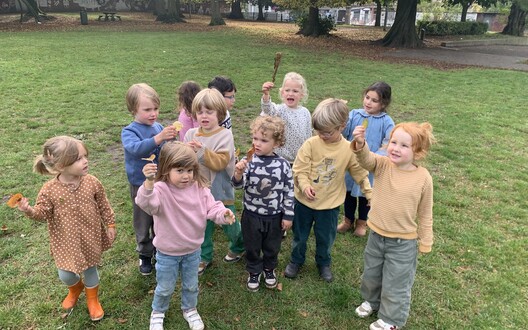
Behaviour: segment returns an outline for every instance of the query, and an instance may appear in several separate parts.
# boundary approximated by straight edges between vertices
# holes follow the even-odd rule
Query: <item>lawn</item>
[[[291,25],[278,24],[261,28],[235,23],[213,28],[190,20],[189,29],[156,24],[147,26],[91,22],[88,26],[20,32],[4,28],[0,35],[0,87],[1,184],[0,195],[4,201],[18,191],[34,201],[42,184],[50,178],[32,173],[32,163],[46,138],[67,134],[84,140],[90,152],[90,172],[102,181],[116,214],[118,237],[113,248],[105,253],[101,269],[101,301],[107,315],[101,322],[90,322],[83,296],[69,317],[64,315],[59,305],[66,293],[49,254],[46,224],[33,222],[4,204],[0,205],[0,224],[7,228],[0,233],[0,329],[147,329],[155,278],[141,276],[138,271],[127,184],[120,141],[120,130],[132,120],[126,109],[124,96],[131,83],[147,82],[161,95],[161,122],[170,123],[176,119],[175,90],[183,80],[194,80],[205,86],[214,75],[229,75],[238,86],[237,99],[232,115],[236,146],[243,150],[250,146],[249,123],[259,112],[261,84],[272,77],[275,52],[283,52],[277,83],[287,71],[297,71],[306,78],[310,92],[306,106],[311,110],[326,97],[347,99],[351,108],[360,108],[362,90],[377,79],[386,81],[393,87],[393,103],[388,111],[395,121],[430,121],[438,141],[424,165],[430,170],[435,184],[435,243],[431,254],[420,256],[410,315],[406,329],[518,329],[528,324],[528,261],[528,158],[526,106],[527,73],[522,72],[479,69],[439,70],[428,66],[374,61],[358,57],[350,50],[324,47],[333,40],[299,40],[299,36],[284,37],[282,30],[296,31]],[[359,288],[365,239],[339,234],[333,250],[334,283],[326,284],[319,279],[313,258],[314,242],[311,238],[306,263],[298,280],[280,279],[282,290],[265,290],[250,294],[245,288],[246,275],[243,263],[228,265],[220,261],[228,248],[220,229],[216,232],[214,265],[200,279],[199,310],[208,329],[365,329],[375,318],[363,320],[354,317],[353,310],[361,301]],[[187,328],[179,310],[180,295],[177,289],[166,319],[166,330]],[[291,234],[283,242],[279,270],[285,269],[291,246]]]

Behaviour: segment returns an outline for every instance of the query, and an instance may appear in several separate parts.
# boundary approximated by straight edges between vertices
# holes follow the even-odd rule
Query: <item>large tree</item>
[[[390,30],[381,41],[383,46],[392,47],[417,48],[423,46],[423,42],[420,39],[416,31],[415,21],[416,21],[417,4],[418,0],[399,0],[397,4],[396,14],[394,22]]]
[[[210,4],[211,4],[210,12],[211,14],[211,20],[209,24],[211,26],[220,25],[224,25],[226,24],[224,20],[221,16],[220,9],[220,0],[211,0]]]
[[[525,25],[528,12],[528,0],[513,0],[512,4],[508,18],[508,22],[504,29],[503,28],[502,34],[506,34],[516,36],[524,36]]]
[[[21,1],[26,7],[27,11],[25,14],[21,14],[20,20],[23,21],[25,18],[32,17],[34,18],[36,23],[37,22],[39,23],[43,20],[48,19],[47,14],[42,11],[37,1],[35,0],[18,0]]]
[[[241,9],[241,5],[240,0],[236,0],[231,2],[231,11],[229,15],[228,14],[228,18],[233,19],[243,19],[244,17]]]

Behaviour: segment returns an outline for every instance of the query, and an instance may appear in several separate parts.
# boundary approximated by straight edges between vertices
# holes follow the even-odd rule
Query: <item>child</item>
[[[265,82],[262,87],[263,95],[261,101],[261,115],[266,115],[277,116],[283,119],[285,123],[285,145],[276,149],[276,153],[287,160],[291,164],[293,164],[298,151],[302,144],[312,136],[311,117],[309,110],[302,106],[301,103],[306,101],[308,97],[308,92],[305,79],[299,74],[294,72],[290,72],[285,75],[282,86],[279,90],[279,95],[283,103],[278,105],[272,102],[270,96],[270,91],[275,85],[271,82]]]
[[[186,133],[190,128],[194,128],[199,126],[197,122],[192,118],[192,102],[197,93],[202,89],[196,82],[192,81],[184,81],[179,87],[177,93],[178,93],[179,113],[178,121],[182,123],[183,127],[179,132],[179,140],[183,141]]]
[[[237,91],[236,87],[234,83],[230,78],[222,76],[215,76],[208,84],[208,88],[213,88],[218,90],[222,94],[227,105],[227,109],[225,119],[220,122],[219,125],[228,129],[232,129],[232,123],[231,119],[230,112],[233,108],[235,101],[235,95]]]
[[[44,184],[39,193],[34,207],[30,206],[26,197],[19,202],[18,209],[34,220],[47,222],[52,256],[58,269],[59,279],[68,287],[69,293],[62,303],[64,309],[71,309],[75,306],[80,295],[84,289],[91,321],[103,319],[104,313],[98,298],[99,278],[97,266],[101,261],[101,253],[110,248],[116,236],[114,213],[108,201],[104,188],[98,179],[88,173],[88,152],[82,141],[66,136],[57,136],[46,141],[43,147],[43,153],[36,158],[33,171],[45,175],[54,175],[55,177]]]
[[[360,125],[353,130],[354,141],[351,145],[362,167],[374,173],[376,187],[373,193],[369,218],[367,224],[371,228],[364,254],[364,268],[361,284],[361,295],[365,301],[356,309],[356,314],[363,319],[377,310],[379,319],[370,325],[370,329],[398,329],[404,326],[409,314],[412,287],[417,267],[417,252],[430,253],[433,242],[432,218],[433,196],[433,185],[431,176],[427,170],[415,163],[425,157],[434,141],[431,124],[427,123],[399,123],[392,131],[387,149],[387,156],[382,156],[369,152],[369,146],[365,138],[365,128]]]
[[[152,241],[154,235],[153,226],[153,218],[138,207],[134,202],[138,190],[145,180],[142,169],[147,162],[156,162],[160,147],[166,141],[174,139],[176,135],[176,131],[172,125],[165,128],[157,122],[159,111],[160,100],[156,91],[147,84],[142,83],[133,85],[128,89],[126,100],[128,111],[134,116],[134,121],[122,130],[121,137],[124,150],[125,167],[128,179],[133,208],[133,223],[137,245],[136,250],[139,254],[139,270],[142,275],[149,275],[152,271],[152,257],[154,253],[154,248]],[[147,159],[152,154],[156,158],[152,160]]]
[[[341,133],[346,124],[349,112],[345,101],[330,98],[319,103],[312,116],[312,124],[318,135],[307,140],[302,146],[298,153],[293,166],[295,199],[294,213],[293,240],[290,262],[287,266],[284,273],[286,277],[293,278],[297,276],[300,267],[304,264],[308,237],[313,226],[316,242],[316,252],[315,259],[321,278],[329,283],[334,279],[331,270],[331,251],[336,235],[337,221],[340,205],[344,202],[346,189],[344,180],[345,172],[348,171],[361,188],[366,198],[370,199],[371,189],[368,179],[368,172],[359,166],[355,157],[349,150],[350,142],[343,138]]]
[[[352,142],[353,138],[352,132],[354,128],[364,123],[367,127],[366,132],[366,137],[371,151],[382,155],[386,155],[386,145],[389,136],[394,126],[393,119],[385,112],[391,101],[391,86],[383,82],[376,82],[368,87],[363,94],[363,109],[357,109],[350,111],[348,123],[342,135],[348,140]],[[353,228],[355,219],[355,226],[354,235],[361,237],[365,236],[367,227],[366,226],[367,216],[370,208],[367,204],[366,198],[362,196],[359,188],[348,174],[345,177],[347,192],[344,205],[344,217],[343,221],[337,228],[338,233],[344,233]],[[373,186],[373,176],[370,172],[369,177],[371,186]],[[357,206],[358,217],[355,216]]]
[[[150,330],[163,329],[163,321],[179,275],[181,276],[182,289],[181,306],[184,318],[189,324],[190,329],[197,330],[204,329],[204,324],[196,308],[199,289],[198,284],[198,267],[200,260],[200,245],[203,241],[207,218],[221,224],[235,222],[233,213],[224,207],[220,201],[216,203],[210,191],[206,186],[206,180],[201,176],[197,157],[192,148],[180,142],[176,141],[165,144],[160,151],[159,167],[153,163],[147,163],[142,170],[146,179],[144,183],[139,189],[136,198],[137,205],[154,217],[154,224],[156,235],[153,240],[156,248],[156,276],[157,284],[154,294],[150,324]]]
[[[284,144],[284,123],[279,117],[256,117],[251,126],[254,154],[250,159],[246,157],[236,164],[235,171],[232,181],[235,188],[244,188],[244,208],[241,220],[242,231],[246,252],[246,269],[249,274],[246,286],[248,290],[254,292],[259,289],[261,276],[264,271],[265,286],[271,289],[277,286],[276,268],[278,263],[278,254],[280,250],[282,231],[291,228],[293,217],[293,185],[291,168],[288,161],[274,153],[274,149]]]
[[[222,201],[224,205],[235,213],[234,200],[234,189],[231,183],[231,178],[234,172],[235,165],[234,152],[234,141],[232,131],[218,125],[224,120],[227,112],[227,106],[223,96],[218,90],[208,88],[199,92],[193,101],[192,108],[193,117],[198,121],[200,127],[191,129],[187,132],[184,140],[194,149],[198,157],[201,172],[211,184],[211,191],[216,200]],[[228,254],[222,259],[230,264],[240,260],[244,252],[244,245],[239,221],[233,224],[221,226],[230,241]],[[211,263],[213,258],[213,243],[214,223],[208,222],[202,247],[201,258],[199,272],[200,276]]]

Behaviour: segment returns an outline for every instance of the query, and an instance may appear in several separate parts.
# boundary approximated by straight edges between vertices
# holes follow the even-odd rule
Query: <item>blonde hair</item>
[[[139,83],[131,86],[128,90],[126,96],[126,102],[128,111],[132,114],[135,115],[138,109],[140,96],[142,95],[151,100],[158,108],[160,104],[160,98],[158,94],[152,87],[145,83]]]
[[[221,123],[225,120],[227,113],[227,105],[225,101],[224,96],[216,89],[212,88],[208,88],[200,91],[195,97],[192,103],[192,117],[197,120],[196,114],[203,107],[207,109],[216,111],[218,122]]]
[[[308,90],[306,82],[303,76],[295,72],[288,72],[284,77],[282,85],[279,89],[279,98],[282,99],[282,95],[281,94],[285,84],[287,80],[290,80],[299,83],[301,86],[301,92],[302,94],[301,103],[306,102],[308,98]]]
[[[59,136],[48,139],[44,144],[42,154],[37,156],[34,162],[33,168],[34,172],[45,175],[54,175],[59,173],[66,167],[70,166],[78,160],[79,154],[78,146],[81,145],[88,156],[88,150],[82,141],[68,136]]]
[[[312,125],[314,130],[321,131],[326,131],[336,129],[346,124],[349,114],[349,110],[347,104],[342,100],[333,98],[329,98],[320,102],[317,106],[312,115]]]
[[[250,128],[253,135],[256,131],[261,131],[264,137],[273,139],[279,146],[283,146],[285,143],[285,138],[284,134],[285,128],[284,121],[280,117],[272,116],[259,116],[252,121]]]
[[[199,165],[197,155],[191,147],[179,141],[166,142],[161,149],[158,165],[158,170],[155,177],[155,181],[167,182],[169,179],[169,173],[174,168],[193,168],[193,180],[197,182],[200,187],[208,187],[208,182],[204,177],[200,175]]]
[[[390,137],[392,138],[393,134],[397,129],[401,129],[410,135],[412,139],[412,148],[414,155],[414,160],[420,160],[426,157],[431,147],[436,141],[432,132],[433,130],[432,125],[427,122],[422,123],[412,122],[402,122],[404,123],[397,124],[392,131]]]

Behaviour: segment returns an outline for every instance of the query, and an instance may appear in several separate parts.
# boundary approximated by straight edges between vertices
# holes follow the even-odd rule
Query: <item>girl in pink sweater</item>
[[[218,224],[232,224],[235,220],[232,211],[228,209],[219,201],[215,201],[204,179],[200,174],[198,160],[196,154],[192,148],[180,142],[176,141],[164,144],[160,153],[159,166],[154,163],[147,164],[143,169],[143,173],[147,179],[139,189],[136,198],[137,205],[154,218],[154,230],[156,234],[153,243],[157,250],[155,267],[157,284],[154,294],[150,324],[150,329],[163,329],[163,321],[179,275],[181,275],[182,289],[181,307],[184,319],[189,323],[189,328],[195,330],[204,329],[204,324],[196,309],[198,294],[198,268],[200,261],[200,247],[203,242],[207,218]]]

